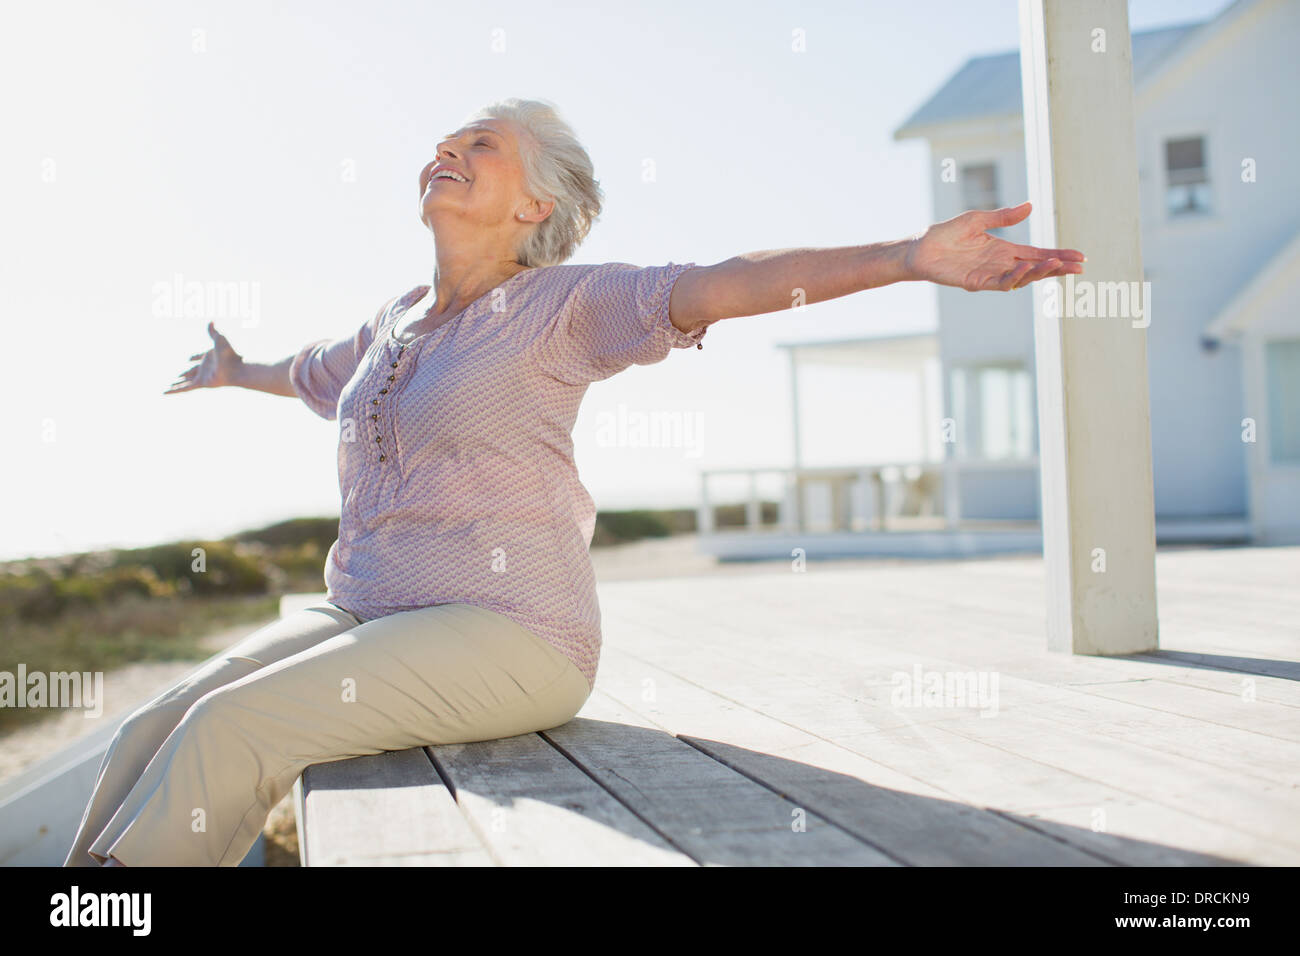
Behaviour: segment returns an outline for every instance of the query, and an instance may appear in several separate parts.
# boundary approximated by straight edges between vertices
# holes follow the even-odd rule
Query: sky
[[[857,245],[909,236],[931,223],[930,156],[924,141],[893,142],[892,132],[970,57],[1014,50],[1019,45],[1017,0],[846,0],[805,5],[758,0],[591,3],[475,2],[67,2],[56,0],[9,9],[0,42],[0,316],[7,346],[0,355],[5,461],[0,470],[0,560],[224,534],[298,516],[338,514],[337,428],[296,399],[230,388],[162,394],[195,353],[209,348],[209,318],[247,360],[277,362],[313,339],[351,335],[391,297],[432,279],[433,237],[417,218],[417,177],[440,136],[492,101],[514,96],[552,101],[588,148],[606,199],[602,216],[570,262],[711,263],[754,250]],[[662,364],[633,367],[589,389],[573,433],[579,474],[601,509],[696,506],[701,469],[790,466],[792,457],[789,367],[777,343],[932,330],[936,323],[934,287],[905,282],[792,311],[726,320],[711,327],[702,350],[674,350]],[[802,392],[805,464],[906,455],[917,429],[911,416],[860,413],[890,396],[829,374]],[[1205,19],[1229,5],[1227,0],[1130,0],[1132,30]],[[168,290],[192,282],[239,291],[240,299],[189,308]],[[637,418],[681,424],[660,447],[643,447]]]

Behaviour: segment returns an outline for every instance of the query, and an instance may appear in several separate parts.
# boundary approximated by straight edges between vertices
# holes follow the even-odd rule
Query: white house
[[[1265,544],[1300,542],[1300,310],[1300,194],[1293,179],[1300,138],[1300,4],[1292,0],[1239,0],[1210,20],[1132,34],[1142,253],[1150,296],[1147,334],[1156,540],[1243,541]],[[749,469],[751,495],[745,528],[720,529],[714,519],[716,471],[702,475],[702,548],[726,558],[782,555],[813,540],[822,554],[959,554],[1040,548],[1032,289],[994,295],[939,287],[937,332],[919,335],[789,344],[795,412],[795,468]],[[896,140],[922,138],[930,144],[935,222],[970,209],[1016,205],[1028,198],[1019,51],[968,61],[893,133]],[[914,375],[921,457],[907,462],[846,462],[842,468],[806,469],[799,459],[799,383],[828,363]],[[776,527],[762,526],[758,504],[766,476],[775,479],[783,504]],[[1011,241],[1030,243],[1027,222],[1004,231]],[[933,410],[931,395],[941,395],[942,415]]]

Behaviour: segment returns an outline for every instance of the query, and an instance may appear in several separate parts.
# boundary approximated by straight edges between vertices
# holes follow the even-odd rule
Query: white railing
[[[716,532],[715,507],[726,502],[717,501],[709,484],[723,477],[748,478],[748,492],[744,497],[746,531],[763,531],[760,484],[763,477],[779,477],[777,528],[788,533],[812,531],[877,531],[955,528],[961,520],[959,488],[962,471],[998,471],[1037,472],[1038,458],[1009,459],[954,459],[927,462],[905,461],[839,467],[714,469],[701,472],[700,500],[697,511],[697,525],[700,535]],[[829,522],[810,522],[807,496],[822,487],[829,496]]]

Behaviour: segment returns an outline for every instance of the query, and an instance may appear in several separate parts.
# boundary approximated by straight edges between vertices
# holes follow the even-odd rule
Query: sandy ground
[[[45,720],[19,728],[0,737],[0,781],[13,776],[39,760],[103,726],[101,719],[87,719],[80,710],[55,711]],[[128,665],[105,673],[103,693],[105,702],[102,718],[125,716],[179,681],[199,664],[198,660],[170,662],[144,662]],[[290,793],[273,811],[264,830],[267,836],[265,847],[267,865],[298,866],[295,816]],[[214,654],[236,643],[262,625],[244,624],[217,632],[203,639],[200,643]]]
[[[87,719],[81,709],[53,710],[45,720],[15,729],[0,738],[0,780],[6,779],[46,756],[103,726],[102,719]],[[198,666],[199,661],[176,661],[172,662],[140,662],[105,672],[103,694],[105,702],[102,718],[110,719],[128,714],[174,684]],[[213,653],[231,646],[261,625],[247,624],[213,633],[200,642]]]

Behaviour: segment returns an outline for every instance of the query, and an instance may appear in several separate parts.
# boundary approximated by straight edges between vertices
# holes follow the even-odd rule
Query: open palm
[[[207,329],[213,341],[213,347],[206,352],[196,353],[190,356],[190,360],[198,363],[181,372],[164,394],[170,394],[200,388],[225,386],[233,383],[236,370],[243,360],[230,344],[224,335],[217,331],[213,323],[209,321]]]
[[[1010,291],[1047,277],[1083,273],[1084,253],[1071,249],[1046,249],[1014,243],[989,235],[986,230],[1013,225],[1024,220],[1033,208],[1028,201],[1018,206],[985,211],[973,210],[932,226],[913,240],[906,261],[909,274],[919,279],[973,291]]]

